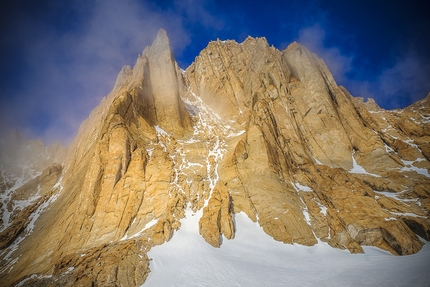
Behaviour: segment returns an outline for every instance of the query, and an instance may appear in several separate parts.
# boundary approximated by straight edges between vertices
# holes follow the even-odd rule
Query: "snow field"
[[[181,220],[181,229],[175,233],[170,241],[159,246],[154,247],[149,251],[148,255],[152,260],[150,264],[151,272],[144,286],[283,286],[427,286],[430,281],[430,268],[428,264],[430,257],[430,247],[428,242],[418,254],[406,256],[394,256],[389,253],[374,247],[364,247],[366,254],[350,254],[349,251],[336,249],[323,242],[311,247],[296,245],[287,245],[276,241],[264,232],[258,224],[251,221],[244,213],[235,214],[236,234],[235,239],[229,240],[224,239],[221,248],[215,248],[205,242],[198,232],[198,221],[202,214],[201,210],[194,214],[191,209],[187,209],[185,218]]]
[[[200,236],[198,224],[202,214],[202,209],[195,213],[188,207],[185,218],[181,220],[181,228],[175,233],[170,241],[159,246],[153,247],[148,254],[151,259],[150,267],[151,272],[144,286],[427,286],[430,281],[430,268],[427,263],[430,258],[430,246],[426,243],[421,251],[413,255],[399,257],[374,247],[364,247],[365,254],[350,254],[349,251],[336,249],[321,241],[316,246],[287,245],[276,241],[264,232],[258,224],[253,222],[243,213],[235,214],[236,235],[234,239],[228,240],[223,236],[221,248],[215,248],[210,245]],[[226,137],[240,135],[244,131],[230,131],[229,126],[220,124],[216,114],[203,104],[200,98],[192,93],[196,101],[185,101],[199,119],[194,132],[195,136],[203,133],[215,135],[212,145],[208,142],[208,156],[206,167],[210,182],[210,188],[213,189],[218,179],[217,166],[223,155],[223,147],[224,143],[218,135],[223,132]],[[357,163],[352,155],[353,167],[349,172],[379,176],[369,173]],[[311,191],[310,187],[292,183],[297,191]],[[303,212],[308,224],[310,219],[305,208]],[[325,215],[327,207],[320,205],[321,211]],[[213,123],[219,123],[217,131],[213,130]],[[182,166],[186,168],[193,167],[192,162]],[[211,164],[209,160],[210,155],[214,159]]]

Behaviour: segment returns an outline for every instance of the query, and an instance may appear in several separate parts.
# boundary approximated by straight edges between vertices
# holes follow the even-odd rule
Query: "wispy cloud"
[[[396,63],[391,67],[383,71],[378,80],[377,84],[381,93],[380,96],[382,100],[389,103],[393,107],[403,107],[407,101],[414,102],[426,96],[430,91],[430,64],[426,64],[419,56],[412,52],[409,52],[402,57],[397,59]],[[405,99],[405,95],[409,97]]]
[[[363,68],[354,66],[354,55],[344,51],[337,47],[327,45],[325,41],[327,30],[321,24],[315,24],[311,26],[301,29],[298,35],[298,42],[304,45],[318,56],[324,60],[338,83],[345,86],[355,96],[360,96],[366,98],[372,97],[376,100],[378,104],[387,109],[394,108],[403,107],[409,103],[414,102],[426,96],[430,91],[430,64],[424,60],[416,53],[412,50],[398,57],[394,65],[381,70],[382,71],[373,78],[369,78],[351,77],[350,72],[356,69],[361,69]]]
[[[175,0],[175,10],[183,15],[184,19],[192,23],[196,23],[212,30],[219,31],[224,27],[224,20],[215,16],[209,12],[208,6],[211,5],[212,1],[202,0]]]
[[[163,28],[168,31],[173,51],[180,51],[190,43],[190,35],[184,27],[184,20],[180,14],[175,14],[172,10],[154,11],[146,4],[135,0],[125,1],[109,0],[96,0],[82,7],[72,3],[68,3],[75,12],[73,27],[68,27],[58,30],[48,18],[40,18],[20,12],[17,27],[8,42],[20,48],[19,59],[23,64],[18,85],[11,85],[1,90],[2,111],[1,120],[3,130],[14,124],[28,133],[30,137],[41,137],[48,142],[58,139],[68,143],[74,137],[78,127],[89,113],[110,90],[121,67],[126,64],[133,65],[137,56],[146,46],[151,44],[159,28]]]
[[[279,4],[267,3],[256,6],[247,2],[231,4],[234,9],[227,9],[217,1],[203,0],[175,0],[165,1],[135,0],[123,1],[119,0],[61,1],[48,0],[24,3],[20,1],[9,1],[4,11],[9,18],[0,17],[1,30],[0,37],[0,52],[8,50],[8,54],[0,53],[0,132],[10,127],[16,127],[27,132],[30,137],[42,137],[47,143],[59,139],[66,143],[73,139],[80,124],[113,86],[117,74],[124,64],[133,65],[138,54],[153,41],[159,28],[164,28],[168,33],[174,54],[181,64],[188,65],[209,40],[224,37],[243,38],[247,35],[272,37],[279,43],[296,39],[325,61],[338,83],[343,85],[355,96],[373,97],[381,106],[389,108],[401,105],[406,93],[413,100],[424,97],[430,89],[430,71],[428,59],[424,62],[420,54],[411,52],[399,57],[392,66],[383,68],[380,63],[374,64],[371,78],[364,70],[363,54],[357,50],[368,43],[347,44],[349,35],[335,27],[329,14],[319,7],[318,1],[295,1],[281,5],[282,9],[274,10]],[[286,19],[284,10],[296,12]],[[10,6],[15,7],[13,11],[6,9]],[[356,65],[359,59],[363,66]]]

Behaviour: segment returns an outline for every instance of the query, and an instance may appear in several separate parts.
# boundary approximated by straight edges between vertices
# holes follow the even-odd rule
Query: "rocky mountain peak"
[[[166,31],[160,30],[154,42],[139,55],[133,68],[125,66],[119,74],[114,88],[82,125],[76,138],[70,147],[65,162],[46,162],[43,172],[18,184],[3,187],[1,228],[0,282],[5,285],[61,285],[138,286],[144,283],[150,270],[149,250],[170,240],[181,227],[186,215],[195,217],[195,229],[210,246],[222,248],[223,240],[234,240],[239,226],[235,225],[235,216],[241,212],[261,227],[273,239],[284,243],[307,245],[324,244],[362,254],[364,245],[375,246],[399,256],[417,253],[424,244],[419,237],[430,241],[430,143],[430,110],[427,99],[405,109],[389,111],[377,108],[376,103],[351,96],[345,88],[338,86],[324,62],[295,41],[282,51],[269,46],[266,39],[249,37],[242,43],[231,41],[211,41],[184,73],[180,71],[171,51]],[[39,196],[36,205],[32,199],[35,195]]]
[[[167,35],[167,32],[163,29],[159,29],[159,30],[155,39],[149,49],[150,53],[156,54],[157,52],[166,51],[164,50],[171,51],[169,39]]]
[[[298,42],[294,41],[288,45],[286,49],[285,47],[285,50],[291,50],[298,49],[302,47],[303,46],[298,43]]]
[[[249,36],[244,40],[243,44],[246,45],[250,45],[257,46],[261,48],[265,48],[269,47],[269,45],[266,38],[264,37],[255,37]]]
[[[373,98],[367,98],[367,100],[363,100],[365,99],[361,97],[356,97],[356,99],[362,102],[362,104],[366,106],[367,110],[371,111],[372,112],[376,112],[381,110],[381,106],[380,108],[378,104],[377,104]]]

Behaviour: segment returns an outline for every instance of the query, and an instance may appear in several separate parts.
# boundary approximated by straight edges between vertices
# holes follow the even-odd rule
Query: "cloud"
[[[391,108],[402,107],[411,102],[414,102],[419,100],[426,96],[430,91],[430,64],[424,60],[418,55],[410,51],[402,57],[398,58],[395,64],[391,67],[383,71],[377,81],[377,87],[381,94],[381,99]]]
[[[203,27],[218,31],[222,29],[225,25],[223,19],[216,17],[211,13],[209,11],[206,7],[210,5],[212,1],[202,0],[176,0],[175,3],[176,12],[183,14],[185,19],[190,22],[194,23],[198,23],[198,25],[202,25]]]
[[[367,98],[374,98],[378,105],[386,109],[401,108],[405,107],[425,97],[430,91],[430,63],[414,52],[410,51],[398,57],[393,65],[388,67],[382,67],[381,71],[372,79],[356,79],[348,78],[344,85],[350,91],[352,95]]]
[[[365,72],[361,66],[354,65],[354,55],[345,53],[341,48],[326,45],[326,33],[331,29],[325,29],[319,24],[315,24],[311,26],[303,28],[299,31],[297,41],[305,46],[313,52],[319,57],[323,59],[332,73],[338,84],[345,86],[354,96],[360,96],[366,98],[373,97],[381,107],[388,109],[404,107],[426,96],[430,91],[430,65],[428,60],[421,56],[412,49],[410,49],[405,53],[399,55],[393,65],[388,67],[379,66],[380,72],[376,72],[375,76],[371,77]],[[357,75],[367,75],[364,77],[351,75],[358,71]]]
[[[353,57],[342,54],[339,48],[335,47],[327,47],[324,42],[326,35],[326,31],[322,28],[320,24],[315,24],[311,26],[301,29],[299,33],[297,41],[306,47],[314,53],[319,57],[322,58],[332,73],[334,77],[338,83],[344,83],[347,79],[346,74],[351,70]]]
[[[312,3],[314,15],[297,13],[293,22],[284,19],[284,14],[273,14],[272,9],[258,9],[259,17],[264,11],[260,23],[245,6],[237,5],[227,11],[218,3],[207,0],[179,0],[161,1],[121,0],[59,1],[49,0],[32,2],[18,0],[9,2],[4,10],[5,17],[0,17],[0,62],[0,132],[13,126],[26,131],[29,137],[42,137],[47,143],[59,139],[68,144],[74,137],[80,124],[113,86],[117,75],[123,65],[133,65],[138,54],[153,41],[159,28],[167,30],[175,57],[187,65],[207,43],[207,39],[213,39],[227,35],[235,38],[241,33],[278,37],[293,39],[297,31],[297,40],[325,61],[338,83],[345,86],[354,95],[374,98],[384,108],[402,104],[405,92],[413,101],[422,97],[430,90],[429,83],[430,68],[418,53],[411,53],[398,57],[396,64],[387,68],[378,66],[372,72],[372,78],[357,63],[364,55],[357,50],[351,52],[351,47],[360,48],[356,45],[345,45],[348,36],[328,24],[330,19]],[[273,26],[263,24],[267,19],[274,20],[274,26],[280,21],[287,26],[275,33]],[[238,23],[238,17],[243,25],[239,28],[233,25]],[[318,23],[309,27],[309,20]],[[302,7],[302,2],[297,1],[297,7]]]
[[[184,27],[184,17],[171,10],[155,10],[146,3],[135,0],[124,1],[112,0],[95,0],[83,5],[68,0],[65,8],[53,1],[45,15],[34,15],[22,10],[17,11],[14,29],[9,35],[8,39],[2,38],[10,47],[15,46],[18,50],[17,59],[10,62],[10,69],[19,69],[15,80],[16,84],[9,83],[1,88],[2,116],[1,114],[2,131],[14,125],[22,130],[26,130],[30,137],[41,137],[48,143],[60,138],[66,144],[73,139],[81,122],[87,117],[89,113],[112,88],[117,74],[123,65],[133,65],[138,54],[153,41],[159,28],[167,29],[173,51],[180,53],[190,42],[190,34]],[[64,14],[68,19],[61,20],[57,14],[62,12],[66,7],[72,15]],[[22,67],[12,67],[16,62],[22,63]],[[195,8],[201,13],[204,8]]]

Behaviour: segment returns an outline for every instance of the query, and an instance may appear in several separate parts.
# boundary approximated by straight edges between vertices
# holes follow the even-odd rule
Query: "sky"
[[[404,107],[425,97],[430,91],[430,9],[425,0],[403,1],[374,0],[350,1],[319,0],[247,1],[163,0],[159,1],[139,0],[16,0],[1,4],[0,25],[0,136],[16,128],[30,138],[40,138],[48,144],[58,140],[66,145],[73,140],[82,121],[86,119],[91,111],[113,87],[117,75],[124,65],[134,65],[138,55],[154,40],[158,30],[162,28],[167,31],[175,58],[181,68],[186,69],[209,41],[231,39],[241,43],[248,35],[255,37],[265,37],[270,45],[282,50],[295,40],[304,45],[325,61],[339,85],[345,86],[353,96],[372,97],[381,107],[388,109]]]

